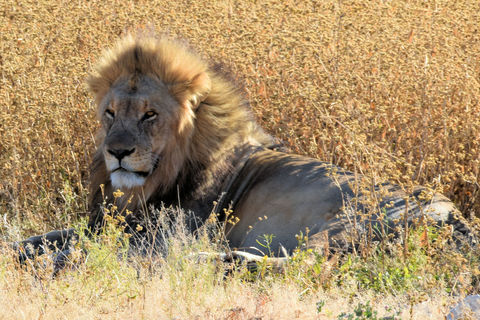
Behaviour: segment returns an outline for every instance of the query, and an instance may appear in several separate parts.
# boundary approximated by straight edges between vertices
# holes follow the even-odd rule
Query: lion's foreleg
[[[78,241],[78,235],[74,229],[64,229],[62,230],[55,230],[42,235],[34,236],[22,241],[13,243],[13,248],[17,250],[20,263],[24,263],[27,259],[31,259],[36,256],[51,252],[59,256],[65,257],[67,251],[68,253],[71,247]]]

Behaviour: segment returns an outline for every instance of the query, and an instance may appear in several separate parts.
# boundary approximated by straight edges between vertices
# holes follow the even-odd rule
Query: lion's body
[[[251,247],[263,248],[257,244],[265,234],[274,236],[270,249],[277,254],[282,246],[289,252],[298,244],[295,234],[308,234],[312,246],[324,246],[326,242],[344,247],[348,242],[348,230],[362,231],[368,223],[361,217],[364,212],[372,213],[371,222],[389,221],[380,228],[392,227],[390,223],[408,211],[409,217],[427,215],[440,223],[450,221],[456,212],[454,205],[443,196],[436,194],[428,201],[419,201],[419,191],[409,197],[396,186],[386,184],[377,187],[378,200],[373,208],[363,204],[363,196],[351,190],[360,177],[329,164],[312,159],[271,150],[276,142],[255,123],[241,92],[217,70],[212,69],[197,56],[175,41],[140,36],[123,39],[114,50],[107,51],[89,80],[90,88],[96,98],[99,119],[102,125],[99,135],[99,145],[92,164],[90,196],[90,227],[94,228],[103,222],[103,211],[100,207],[106,195],[109,200],[116,189],[121,189],[132,202],[117,203],[118,207],[126,206],[132,213],[126,219],[133,231],[148,205],[180,206],[193,213],[201,224],[214,211],[224,220],[223,209],[231,208],[239,221],[233,226],[227,224],[226,235],[231,246],[247,250]]]
[[[294,235],[308,232],[313,244],[328,236],[329,242],[347,243],[345,230],[354,228],[361,229],[365,222],[360,222],[359,213],[367,210],[356,199],[351,187],[358,178],[331,165],[312,159],[282,153],[267,149],[275,141],[262,131],[251,116],[246,102],[233,84],[177,42],[162,38],[127,37],[115,49],[107,52],[89,81],[91,90],[95,94],[102,126],[101,141],[92,166],[91,199],[91,226],[95,226],[101,219],[101,211],[97,208],[101,200],[100,184],[104,185],[108,197],[117,187],[128,194],[126,198],[134,197],[129,209],[134,212],[129,222],[135,224],[135,215],[140,215],[141,200],[158,207],[162,203],[168,205],[177,205],[191,211],[203,222],[214,209],[214,201],[220,201],[215,210],[219,213],[230,206],[239,221],[235,226],[227,226],[227,237],[232,247],[245,248],[256,246],[263,235],[274,235],[271,249],[278,252],[280,246],[291,251],[298,243]],[[411,217],[426,213],[440,223],[451,219],[456,210],[453,204],[440,195],[435,195],[428,203],[412,196],[410,205],[405,202],[406,194],[394,186],[384,185],[382,189],[391,189],[384,198],[378,202],[374,215],[385,214],[384,220],[392,221],[408,210]],[[386,205],[393,201],[393,208]]]

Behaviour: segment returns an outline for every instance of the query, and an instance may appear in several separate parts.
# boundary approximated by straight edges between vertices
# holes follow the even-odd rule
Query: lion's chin
[[[144,185],[146,178],[135,173],[122,170],[117,170],[119,171],[112,172],[110,176],[112,185],[114,188],[123,189],[127,189]]]

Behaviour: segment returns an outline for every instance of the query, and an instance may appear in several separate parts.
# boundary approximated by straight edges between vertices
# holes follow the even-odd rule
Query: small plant
[[[339,320],[396,320],[398,314],[384,317],[378,318],[377,313],[370,305],[369,300],[366,304],[360,303],[356,306],[353,313],[342,313],[336,318]]]
[[[273,238],[276,237],[272,234],[265,234],[260,238],[262,239],[256,239],[257,244],[259,244],[259,245],[267,250],[267,254],[268,256],[272,256],[274,255],[271,249],[271,244],[272,246]]]
[[[321,300],[317,302],[316,305],[316,309],[317,313],[321,313],[324,306],[325,306],[325,301],[323,300]]]

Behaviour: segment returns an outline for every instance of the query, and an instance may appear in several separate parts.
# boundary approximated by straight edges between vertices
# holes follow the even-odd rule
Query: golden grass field
[[[89,160],[95,147],[96,120],[92,96],[86,91],[85,78],[103,49],[128,32],[155,30],[182,38],[207,59],[224,64],[244,87],[256,118],[267,131],[281,139],[296,153],[309,155],[364,174],[376,182],[388,180],[402,185],[407,190],[420,183],[441,192],[453,199],[466,218],[480,215],[480,2],[476,0],[452,1],[329,1],[232,1],[59,1],[0,0],[0,228],[4,242],[68,226],[86,216],[86,206]],[[341,312],[352,312],[357,303],[369,301],[380,314],[399,312],[398,317],[442,319],[451,304],[464,294],[478,293],[478,250],[466,257],[449,251],[437,242],[438,252],[423,252],[422,260],[409,257],[391,261],[394,270],[409,270],[422,278],[378,288],[363,284],[357,275],[362,266],[375,269],[383,258],[350,257],[354,261],[321,262],[322,272],[312,275],[308,266],[293,265],[291,274],[280,276],[268,274],[247,282],[242,274],[222,281],[222,274],[210,264],[199,266],[182,262],[181,272],[173,267],[178,264],[162,260],[154,273],[139,262],[140,277],[129,263],[107,254],[109,259],[98,258],[99,267],[89,264],[50,280],[20,268],[7,256],[0,257],[0,319],[293,319],[336,319]],[[326,303],[323,308],[316,308],[318,301]]]

